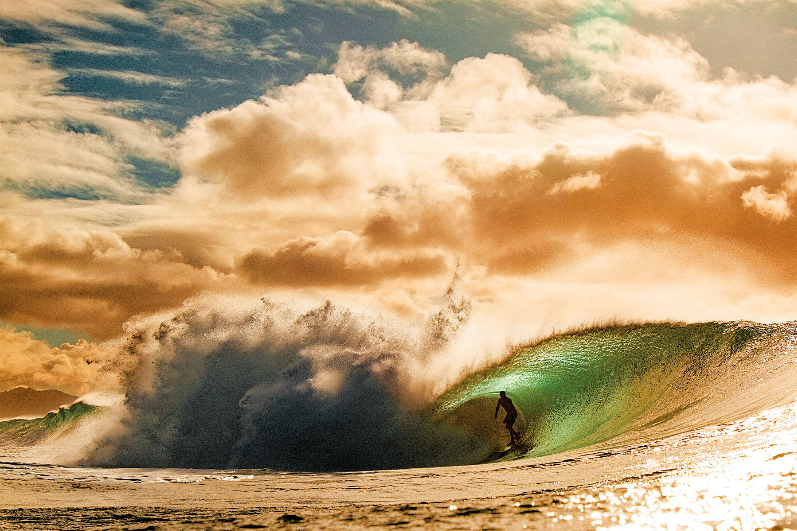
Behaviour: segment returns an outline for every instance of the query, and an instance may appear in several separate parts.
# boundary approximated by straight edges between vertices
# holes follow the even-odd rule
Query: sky
[[[119,354],[112,346],[141,318],[173,312],[201,296],[225,305],[230,297],[328,300],[412,322],[434,314],[452,285],[471,303],[475,348],[494,349],[575,326],[621,321],[793,320],[797,314],[797,228],[794,215],[797,176],[797,1],[749,0],[582,1],[578,0],[18,0],[0,4],[0,391],[23,385],[82,394],[111,384],[99,367]]]

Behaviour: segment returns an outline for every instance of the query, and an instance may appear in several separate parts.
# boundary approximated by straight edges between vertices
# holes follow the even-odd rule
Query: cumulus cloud
[[[19,332],[6,328],[0,327],[0,392],[20,386],[31,386],[38,389],[56,389],[78,396],[93,390],[114,390],[118,384],[113,374],[106,370],[105,363],[112,357],[110,352],[98,345],[80,339],[75,345],[65,343],[59,347],[51,348],[45,342],[34,339],[29,332]]]
[[[261,249],[254,250],[243,257],[237,270],[252,281],[275,285],[351,285],[358,286],[372,284],[394,278],[435,276],[447,271],[445,256],[441,253],[413,253],[406,255],[369,256],[358,249],[358,239],[348,231],[341,231],[328,240],[313,238],[301,238],[288,242],[283,246],[271,252]]]
[[[742,194],[742,200],[745,207],[753,208],[762,215],[769,217],[777,221],[781,221],[790,218],[792,213],[788,203],[788,196],[785,191],[781,191],[774,193],[767,192],[765,185],[760,185],[751,188]]]
[[[557,182],[551,187],[548,193],[555,194],[563,192],[568,193],[576,192],[582,190],[594,189],[600,186],[601,176],[593,171],[590,170],[584,174],[577,174],[565,180]]]
[[[382,69],[388,68],[394,70],[398,75],[413,76],[415,81],[422,81],[428,78],[440,77],[447,63],[445,55],[438,51],[426,49],[405,39],[380,49],[374,46],[365,47],[348,41],[342,43],[338,51],[338,59],[333,72],[346,83],[350,83],[362,80]]]
[[[420,124],[427,124],[428,130],[459,130],[471,132],[503,132],[514,131],[567,112],[567,104],[555,97],[544,93],[534,84],[532,74],[514,57],[491,53],[482,58],[466,58],[452,66],[446,74],[447,62],[442,54],[424,49],[413,43],[403,41],[381,49],[344,43],[340,48],[335,74],[348,84],[362,81],[361,90],[368,101],[380,108],[389,108],[411,129],[417,129]]]
[[[761,186],[752,188],[744,179],[737,179],[730,164],[692,157],[683,158],[671,150],[660,136],[632,136],[626,146],[608,154],[583,153],[562,147],[551,150],[537,162],[492,165],[466,158],[451,158],[448,165],[470,190],[470,221],[474,230],[470,242],[483,245],[484,260],[497,271],[524,275],[557,270],[568,271],[574,264],[622,242],[656,253],[655,249],[685,237],[702,239],[704,249],[684,248],[680,268],[689,269],[695,255],[707,264],[725,258],[729,252],[747,256],[747,272],[752,275],[761,265],[757,257],[765,257],[772,262],[759,272],[760,277],[784,286],[794,286],[788,272],[795,265],[782,243],[794,239],[787,227],[790,223],[786,193],[769,193]],[[754,217],[749,207],[769,217]]]
[[[182,163],[186,176],[199,180],[210,179],[217,181],[228,191],[241,197],[294,196],[306,194],[333,197],[345,192],[357,193],[384,180],[390,180],[396,158],[400,158],[389,138],[398,133],[398,123],[390,116],[354,100],[338,77],[312,74],[295,86],[282,88],[258,101],[248,101],[231,110],[217,111],[192,120],[183,135]]]
[[[685,40],[676,37],[666,38],[641,33],[610,17],[597,17],[573,26],[558,23],[547,29],[519,35],[518,42],[534,59],[548,64],[548,74],[556,77],[558,90],[565,94],[578,97],[603,112],[636,111],[651,109],[669,110],[682,104],[683,92],[698,82],[707,80],[709,72],[708,62],[693,50]]]
[[[73,224],[46,223],[41,219],[27,219],[5,215],[0,218],[1,235],[0,286],[4,294],[0,304],[0,316],[6,321],[69,327],[86,331],[96,338],[106,338],[117,334],[122,324],[134,314],[171,306],[214,284],[219,274],[210,267],[189,265],[177,252],[147,251],[131,247],[114,232],[93,227],[89,228]]]
[[[663,125],[649,114],[656,113],[682,121],[689,120],[697,127],[722,121],[734,122],[741,120],[750,125],[759,124],[762,134],[777,127],[775,135],[784,133],[777,123],[794,121],[796,85],[773,76],[766,78],[748,78],[730,69],[719,79],[712,77],[708,61],[696,52],[686,40],[677,36],[659,36],[644,33],[608,16],[599,16],[571,25],[558,22],[545,29],[518,35],[517,41],[533,60],[545,63],[544,78],[556,86],[556,91],[571,100],[583,112],[608,115],[645,113],[640,123]]]
[[[433,84],[443,76],[448,65],[444,54],[437,51],[425,49],[416,43],[403,40],[384,48],[369,46],[365,47],[349,42],[342,43],[338,51],[338,60],[334,68],[334,74],[350,85],[359,85],[361,93],[368,102],[380,109],[399,107],[403,101],[417,101],[424,98]],[[439,125],[434,120],[431,127],[435,128]]]
[[[366,239],[368,245],[375,248],[400,248],[404,247],[426,249],[460,249],[465,245],[467,236],[465,228],[467,224],[467,200],[462,196],[467,190],[449,190],[450,195],[433,201],[422,198],[406,198],[394,205],[387,206],[372,213],[361,232]]]
[[[524,126],[562,114],[567,110],[567,105],[556,97],[545,94],[532,83],[532,76],[517,59],[506,55],[489,54],[484,58],[467,58],[454,65],[449,76],[435,86],[429,98],[440,109],[441,121],[448,122],[453,129],[463,129],[469,132],[498,132],[515,131]]]

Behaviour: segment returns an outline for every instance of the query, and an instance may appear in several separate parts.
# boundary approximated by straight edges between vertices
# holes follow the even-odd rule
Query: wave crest
[[[122,435],[107,439],[87,458],[87,464],[111,466],[208,468],[246,467],[291,470],[348,470],[455,464],[471,452],[472,439],[431,420],[421,409],[429,401],[436,377],[424,370],[433,354],[444,348],[451,333],[446,328],[463,326],[469,307],[448,293],[447,304],[426,326],[414,327],[382,315],[338,307],[330,302],[298,311],[297,306],[264,298],[255,308],[215,300],[194,300],[173,316],[143,321],[132,326],[123,348],[125,361],[121,371],[127,391],[125,429]]]

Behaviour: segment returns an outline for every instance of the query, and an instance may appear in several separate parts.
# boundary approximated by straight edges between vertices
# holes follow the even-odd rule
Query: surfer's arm
[[[497,418],[497,414],[499,410],[500,406],[500,400],[499,402],[496,406],[494,417],[495,418]]]

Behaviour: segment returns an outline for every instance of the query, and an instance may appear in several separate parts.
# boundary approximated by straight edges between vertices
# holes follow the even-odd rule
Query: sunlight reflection
[[[797,404],[792,404],[781,409],[768,411],[749,419],[705,430],[697,437],[685,438],[670,444],[688,449],[691,444],[696,458],[691,466],[650,480],[642,478],[604,486],[590,492],[571,495],[553,511],[546,513],[556,528],[582,514],[595,529],[618,529],[715,530],[719,531],[765,529],[796,529],[797,502]],[[662,462],[650,458],[646,463],[651,470],[662,469]],[[743,444],[733,434],[744,431],[752,436]]]

